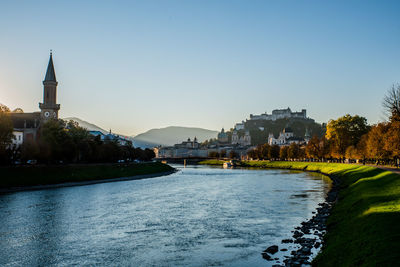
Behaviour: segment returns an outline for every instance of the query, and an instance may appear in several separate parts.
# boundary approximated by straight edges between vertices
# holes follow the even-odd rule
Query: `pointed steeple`
[[[52,51],[50,51],[50,57],[47,70],[44,81],[51,81],[56,82],[56,78],[55,73],[53,62],[52,55]]]
[[[38,104],[41,110],[41,120],[46,121],[52,118],[58,119],[58,112],[61,106],[57,102],[57,87],[58,83],[56,80],[52,56],[52,52],[50,50],[50,57],[46,74],[43,83],[44,87],[43,94],[43,102]]]

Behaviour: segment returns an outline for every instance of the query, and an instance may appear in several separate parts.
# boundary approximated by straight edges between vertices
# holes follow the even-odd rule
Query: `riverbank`
[[[208,160],[201,161],[197,164],[204,165],[209,165],[220,166],[218,165],[222,166],[225,162],[230,162],[228,161],[216,159],[210,159]]]
[[[312,262],[313,266],[397,266],[400,261],[400,213],[400,175],[384,170],[368,166],[361,166],[349,164],[323,163],[298,162],[245,161],[240,165],[246,167],[273,168],[320,172],[338,181],[338,199],[331,209],[327,222],[327,229],[322,250]]]
[[[116,164],[99,164],[77,165],[41,166],[29,166],[7,167],[0,167],[1,176],[0,181],[0,193],[28,190],[33,190],[69,186],[84,185],[100,183],[148,178],[161,176],[170,174],[177,171],[169,165],[156,162],[150,162],[146,163]]]

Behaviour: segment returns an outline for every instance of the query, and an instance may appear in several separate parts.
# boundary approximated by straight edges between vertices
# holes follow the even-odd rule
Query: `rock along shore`
[[[339,186],[339,180],[333,176],[329,176],[332,181],[332,186],[326,197],[325,201],[319,204],[319,206],[311,219],[303,222],[292,231],[292,239],[284,239],[280,242],[283,244],[291,244],[296,245],[297,249],[293,249],[290,253],[291,256],[284,256],[283,265],[278,259],[273,256],[279,249],[279,245],[273,245],[269,247],[261,253],[263,258],[269,261],[275,261],[276,265],[271,265],[275,267],[282,266],[298,266],[311,265],[311,257],[313,253],[313,250],[317,250],[324,247],[324,243],[323,238],[326,233],[327,227],[327,220],[334,204],[337,200],[340,187]],[[287,248],[282,248],[281,251],[287,251]]]

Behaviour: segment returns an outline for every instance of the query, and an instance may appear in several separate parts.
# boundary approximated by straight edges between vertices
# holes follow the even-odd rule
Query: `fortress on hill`
[[[274,121],[278,119],[291,118],[302,118],[306,119],[306,109],[302,109],[301,112],[292,112],[290,108],[285,109],[276,109],[272,111],[272,114],[262,113],[264,114],[256,115],[250,114],[250,120],[270,120]]]
[[[256,115],[250,114],[250,118],[246,121],[258,121],[262,120],[267,121],[275,121],[279,119],[293,118],[306,119],[307,119],[306,110],[307,109],[303,109],[299,112],[292,112],[290,108],[285,109],[276,109],[272,111],[272,114],[262,113],[264,114]],[[245,120],[241,122],[234,125],[235,130],[243,130],[245,129]]]

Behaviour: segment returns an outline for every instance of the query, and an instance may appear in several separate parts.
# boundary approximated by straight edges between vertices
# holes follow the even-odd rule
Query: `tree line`
[[[13,133],[13,124],[9,115],[10,111],[7,107],[2,105],[0,108],[0,164],[6,165],[18,162],[36,161],[40,163],[50,164],[59,163],[108,163],[122,161],[133,161],[135,160],[148,161],[155,157],[154,150],[137,148],[133,147],[132,142],[128,141],[122,144],[115,138],[106,138],[102,141],[100,137],[91,135],[87,129],[80,127],[75,121],[54,120],[50,120],[42,125],[39,130],[39,137],[35,140],[25,140],[21,146],[12,145]]]
[[[228,154],[226,150],[221,150],[220,152],[216,151],[212,151],[208,153],[208,157],[211,158],[221,159],[226,158],[234,159],[238,157],[238,152],[237,154],[234,150],[230,150]]]
[[[289,160],[309,160],[342,162],[347,161],[357,161],[365,163],[369,163],[399,165],[400,153],[400,85],[393,85],[384,98],[383,106],[389,120],[372,125],[368,125],[366,118],[357,115],[353,116],[348,114],[335,120],[333,119],[328,122],[325,134],[320,138],[314,135],[306,145],[301,146],[295,143],[285,146],[280,147],[276,145],[271,146],[267,144],[259,145],[248,152],[248,157],[254,159]]]

